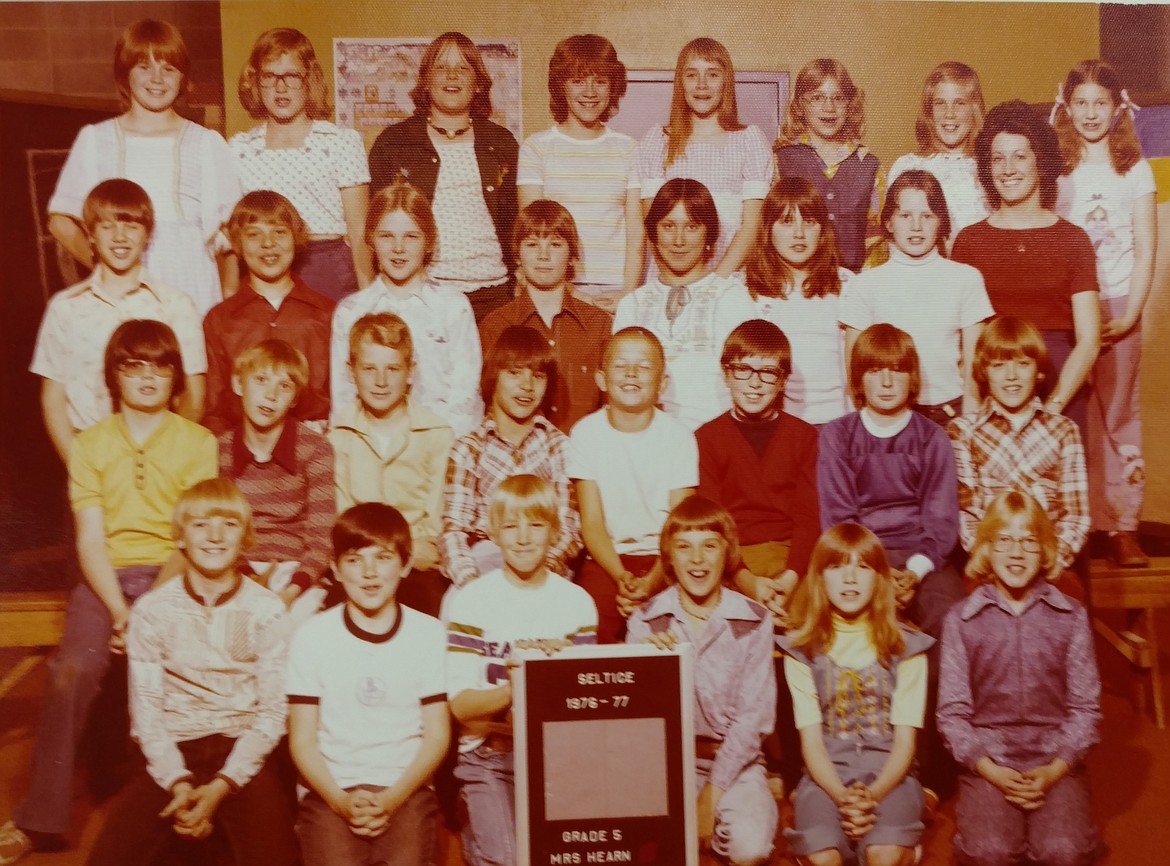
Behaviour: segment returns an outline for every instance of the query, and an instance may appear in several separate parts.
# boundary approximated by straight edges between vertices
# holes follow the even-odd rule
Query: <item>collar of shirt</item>
[[[976,419],[975,427],[982,426],[994,417],[1002,418],[1012,429],[1021,430],[1042,410],[1043,405],[1039,397],[1033,397],[1027,406],[1027,415],[1016,417],[1025,417],[1023,423],[1017,428],[1012,423],[1012,418],[991,398],[987,396],[982,410]]]
[[[961,618],[965,621],[970,620],[988,607],[995,607],[1012,615],[1016,613],[993,584],[986,583],[980,585],[967,599],[962,609]],[[1021,614],[1029,608],[1042,601],[1055,610],[1069,613],[1075,609],[1073,603],[1053,585],[1040,577],[1020,612]]]
[[[366,439],[373,435],[370,417],[358,399],[353,406],[341,412],[334,425],[334,429],[348,429]],[[442,428],[451,426],[436,414],[417,404],[407,397],[407,415],[410,432],[416,432]]]
[[[717,620],[759,622],[764,618],[764,609],[743,595],[725,588],[722,592],[719,604],[711,612],[708,619],[709,624]],[[653,619],[663,616],[669,615],[679,622],[687,622],[686,614],[680,599],[681,590],[676,586],[659,593],[645,604],[645,615],[647,619]]]
[[[366,303],[362,306],[372,308],[384,300],[392,304],[401,304],[416,300],[424,306],[429,308],[433,306],[434,296],[439,292],[439,288],[428,279],[422,284],[418,290],[405,297],[394,294],[384,280],[383,276],[379,274],[367,288],[360,291],[355,297],[361,297]]]
[[[548,329],[534,303],[528,290],[524,288],[514,301],[508,320],[510,324],[533,327],[529,324],[535,320],[537,324],[536,330],[541,333]],[[566,289],[563,299],[561,309],[553,319],[554,325],[563,314],[575,320],[581,328],[585,327],[581,308],[587,304],[571,295],[571,289]]]
[[[70,290],[73,297],[88,293],[107,304],[114,306],[118,303],[119,299],[112,299],[102,291],[100,276],[100,268],[95,268],[87,279],[77,284]],[[126,293],[123,298],[127,297],[139,289],[147,289],[156,299],[161,301],[161,297],[156,287],[160,283],[143,268],[139,269],[139,284],[137,288]]]
[[[937,263],[941,256],[936,245],[923,256],[914,257],[902,252],[891,239],[888,243],[889,261],[901,266],[911,268],[927,266]]]
[[[805,131],[795,141],[788,139],[781,141],[782,145],[790,145],[797,144],[809,147],[818,157],[825,166],[827,175],[831,177],[840,165],[850,157],[856,155],[859,161],[863,161],[868,154],[867,148],[858,140],[851,140],[848,144],[848,150],[835,161],[831,163],[825,161],[818,150],[812,145],[810,136]]]
[[[281,308],[289,302],[302,303],[327,313],[333,312],[334,302],[314,291],[297,275],[293,273],[293,287],[282,302]],[[235,297],[239,299],[239,304],[242,309],[262,301],[271,312],[272,304],[252,287],[250,275],[241,280],[240,290]]]
[[[299,471],[296,460],[297,424],[291,416],[286,417],[283,428],[271,455],[272,462],[276,462],[291,475]],[[249,465],[255,462],[260,465],[246,443],[243,424],[234,431],[232,447],[232,475],[238,478]]]
[[[337,127],[327,121],[319,120],[313,120],[310,128],[305,137],[302,148],[307,150],[312,147],[313,139],[319,136],[335,137],[339,131]],[[267,149],[266,139],[268,123],[264,122],[242,134],[242,140],[258,152]]]
[[[245,578],[237,571],[234,575],[234,581],[230,588],[221,594],[210,604],[195,591],[188,575],[184,573],[182,580],[184,589],[193,601],[202,607],[219,607],[231,600],[239,591]]]
[[[547,435],[554,425],[539,413],[534,416],[532,428],[518,444],[514,445],[500,434],[496,422],[488,414],[479,426],[479,433],[484,439],[493,438],[498,440],[511,448],[519,448],[538,428]]]

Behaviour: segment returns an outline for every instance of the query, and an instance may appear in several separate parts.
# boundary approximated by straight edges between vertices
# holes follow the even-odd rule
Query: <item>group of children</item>
[[[964,64],[943,63],[926,79],[916,153],[896,162],[886,195],[878,161],[861,143],[863,95],[837,60],[815,60],[799,72],[776,153],[757,128],[739,123],[730,55],[716,40],[695,39],[680,52],[669,124],[638,143],[607,128],[627,81],[610,41],[592,34],[564,39],[549,62],[550,109],[558,125],[518,146],[490,115],[490,76],[470,39],[444,33],[423,53],[413,118],[387,128],[365,161],[358,141],[326,120],[323,71],[303,34],[283,28],[261,35],[240,80],[240,100],[263,125],[224,142],[174,113],[190,61],[173,26],[146,20],[126,29],[114,68],[128,112],[79,136],[50,207],[53,234],[94,273],[49,301],[33,361],[49,435],[67,466],[82,574],[51,676],[28,797],[0,833],[0,865],[67,834],[76,743],[112,650],[129,654],[133,731],[145,761],[93,848],[93,863],[149,862],[178,838],[225,840],[236,863],[254,853],[281,863],[434,863],[438,805],[430,784],[456,734],[468,863],[514,862],[510,675],[513,649],[628,640],[696,646],[698,821],[702,843],[733,864],[768,862],[778,821],[768,773],[803,756],[789,843],[804,863],[912,864],[926,796],[912,768],[946,776],[946,749],[960,765],[956,854],[963,863],[1089,863],[1098,853],[1082,763],[1099,719],[1092,641],[1071,568],[1091,529],[1105,530],[1119,562],[1142,563],[1134,538],[1142,485],[1137,407],[1138,324],[1153,272],[1153,186],[1130,123],[1131,104],[1109,66],[1090,60],[1070,72],[1050,127],[1021,102],[985,110],[977,76]],[[285,731],[306,795],[297,803],[282,784],[277,745]],[[224,301],[203,296],[221,271]]]

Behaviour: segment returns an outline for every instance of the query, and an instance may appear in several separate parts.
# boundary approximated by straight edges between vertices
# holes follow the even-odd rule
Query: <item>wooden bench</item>
[[[1093,610],[1121,610],[1137,612],[1141,621],[1139,627],[1144,634],[1138,635],[1131,631],[1120,632],[1097,617],[1093,617],[1094,628],[1132,664],[1150,680],[1156,726],[1165,729],[1165,710],[1161,681],[1161,671],[1155,613],[1158,608],[1170,607],[1170,557],[1153,557],[1148,568],[1120,568],[1105,560],[1092,560],[1089,569],[1090,601]],[[1139,706],[1144,705],[1144,683],[1139,688]]]
[[[68,592],[63,590],[38,592],[0,592],[0,648],[19,648],[27,651],[12,668],[0,680],[0,700],[5,696],[46,657],[50,649],[59,644],[64,626]]]

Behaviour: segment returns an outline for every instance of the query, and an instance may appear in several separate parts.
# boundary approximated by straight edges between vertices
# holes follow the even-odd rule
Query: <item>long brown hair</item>
[[[248,60],[241,72],[237,90],[240,103],[254,119],[265,119],[268,115],[260,92],[259,79],[264,64],[279,60],[281,56],[287,54],[305,70],[305,112],[308,117],[316,120],[330,118],[332,111],[323,71],[310,40],[301,31],[291,28],[275,28],[265,32],[258,37],[253,47]]]
[[[819,245],[806,266],[807,275],[802,294],[807,298],[839,294],[841,289],[837,243],[825,200],[808,180],[795,176],[787,176],[774,184],[764,199],[754,252],[749,256],[746,269],[746,284],[753,300],[761,296],[787,299],[796,284],[793,267],[780,256],[771,239],[772,228],[777,221],[791,217],[797,213],[806,221],[816,222],[820,227]]]
[[[739,119],[735,91],[735,75],[730,53],[722,43],[710,37],[699,37],[687,43],[679,53],[675,69],[669,126],[667,130],[668,142],[664,168],[668,167],[684,153],[693,129],[691,113],[686,100],[683,78],[687,65],[693,57],[721,66],[724,76],[724,84],[717,116],[721,128],[728,131],[742,130],[746,127]]]
[[[1088,60],[1080,62],[1071,70],[1060,88],[1065,104],[1064,110],[1057,108],[1053,124],[1064,163],[1065,173],[1071,172],[1081,161],[1084,151],[1084,142],[1076,131],[1069,113],[1071,101],[1077,87],[1085,83],[1097,84],[1108,91],[1113,102],[1115,110],[1121,107],[1126,101],[1122,94],[1123,87],[1117,73],[1109,64],[1099,60]],[[1130,112],[1122,108],[1108,135],[1108,147],[1111,164],[1116,173],[1125,174],[1143,157]]]
[[[875,534],[859,524],[845,523],[830,528],[820,536],[812,552],[808,572],[798,586],[793,603],[793,615],[801,623],[791,637],[791,644],[811,657],[830,649],[834,640],[833,611],[824,583],[824,571],[855,561],[867,565],[876,572],[874,592],[869,608],[867,622],[871,641],[881,664],[886,665],[905,649],[905,641],[896,618],[895,590],[885,550]]]
[[[471,39],[462,33],[449,31],[435,38],[426,48],[419,64],[417,84],[409,93],[414,106],[414,116],[425,116],[430,110],[430,89],[433,70],[439,56],[448,45],[454,45],[471,68],[475,78],[474,93],[469,109],[469,117],[477,119],[486,119],[493,113],[490,92],[493,80],[486,67],[479,49]]]

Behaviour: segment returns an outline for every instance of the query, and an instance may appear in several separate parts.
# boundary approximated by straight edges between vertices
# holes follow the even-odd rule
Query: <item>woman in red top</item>
[[[1066,414],[1083,428],[1085,420],[1085,394],[1080,390],[1098,354],[1100,334],[1095,252],[1085,231],[1062,219],[1053,210],[1062,163],[1055,135],[1050,127],[1023,102],[1016,100],[998,105],[989,112],[975,142],[979,177],[994,210],[987,219],[963,229],[954,243],[952,258],[978,268],[983,274],[989,298],[997,314],[1011,314],[1030,320],[1041,329],[1056,371],[1056,381],[1048,384],[1047,410]]]

